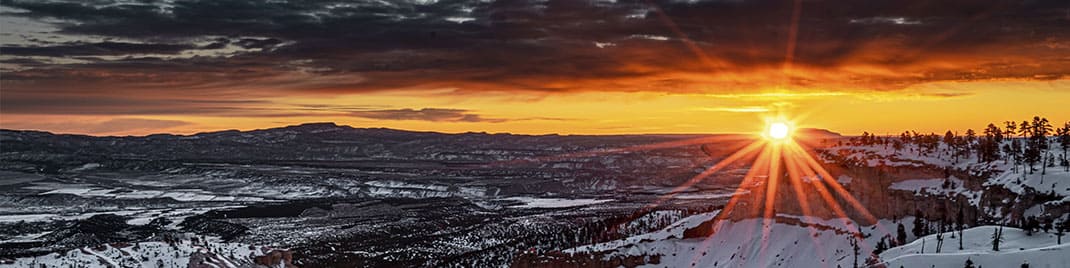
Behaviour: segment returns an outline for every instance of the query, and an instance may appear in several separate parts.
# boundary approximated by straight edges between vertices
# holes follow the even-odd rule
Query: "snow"
[[[850,248],[848,236],[831,231],[815,230],[812,235],[808,228],[779,223],[771,223],[765,230],[770,236],[763,237],[763,219],[747,219],[741,221],[726,223],[721,230],[708,238],[678,239],[662,239],[649,242],[641,242],[623,246],[617,249],[618,253],[626,255],[661,254],[660,263],[647,265],[651,267],[832,267],[838,265],[851,268],[852,254],[846,249]]]
[[[719,212],[719,210],[711,212],[698,214],[689,216],[681,219],[660,230],[654,232],[632,236],[624,239],[595,244],[591,245],[587,245],[563,251],[567,253],[578,252],[605,251],[624,247],[646,241],[658,241],[676,238],[682,238],[685,230],[695,227],[706,221],[713,219]]]
[[[1024,230],[1007,227],[1003,229],[1004,242],[1000,244],[1000,251],[992,251],[992,235],[997,226],[982,226],[964,230],[963,250],[958,249],[958,238],[952,239],[950,233],[945,234],[944,244],[940,253],[935,253],[936,235],[931,235],[902,246],[890,249],[880,255],[881,259],[890,267],[952,267],[963,267],[967,259],[971,260],[975,267],[1019,267],[1022,263],[1029,262],[1030,267],[1066,267],[1070,262],[1070,244],[1066,243],[1058,245],[1056,235],[1047,233],[1035,233],[1031,236],[1027,236]],[[925,252],[921,251],[923,239],[926,241]]]
[[[88,163],[76,168],[72,169],[72,171],[84,171],[98,168],[102,166],[101,164],[97,163]]]
[[[840,184],[842,185],[846,185],[851,183],[853,179],[852,177],[844,175],[839,175],[841,176],[838,176],[836,181]]]
[[[895,182],[890,185],[889,189],[915,192],[917,196],[950,196],[961,195],[966,196],[969,200],[970,204],[975,206],[979,204],[982,192],[980,191],[973,191],[964,187],[964,181],[953,176],[946,179],[914,179]],[[949,188],[944,188],[944,182],[949,182]]]
[[[218,238],[206,237],[202,239],[177,241],[173,243],[159,242],[144,242],[129,244],[106,244],[99,247],[85,247],[61,253],[53,253],[43,256],[20,258],[15,259],[13,263],[5,264],[0,264],[0,267],[37,267],[41,265],[45,267],[83,267],[92,268],[116,267],[171,268],[188,267],[191,254],[197,252],[210,255],[205,264],[215,267],[248,267],[254,256],[260,256],[268,254],[272,249],[265,247],[256,247],[245,244],[221,242]]]
[[[1013,169],[1006,171],[985,183],[986,186],[995,185],[999,185],[1009,190],[1018,194],[1023,194],[1030,190],[1042,193],[1048,193],[1053,192],[1061,196],[1070,196],[1070,172],[1065,171],[1063,167],[1055,166],[1057,167],[1047,167],[1046,174],[1042,174],[1039,167],[1031,175],[1020,167],[1018,172],[1013,172]]]
[[[87,213],[73,214],[40,213],[36,214],[20,214],[0,215],[0,223],[6,223],[23,221],[30,222],[35,222],[61,220],[75,220],[86,219],[95,215],[106,214],[134,217],[126,223],[137,225],[142,224],[146,224],[154,218],[161,217],[168,218],[177,223],[189,216],[204,213],[211,210],[221,209],[239,208],[243,206],[217,206],[215,207],[191,208],[169,209],[153,209],[101,211]]]
[[[46,231],[44,232],[32,233],[9,237],[9,238],[0,241],[0,243],[14,243],[31,242],[35,242],[42,241],[37,238],[46,235],[52,232]]]
[[[660,230],[612,241],[568,249],[564,253],[593,252],[606,252],[609,256],[620,255],[629,256],[660,255],[660,263],[647,265],[653,267],[853,267],[854,257],[850,241],[854,233],[861,231],[867,237],[859,243],[860,249],[858,264],[862,265],[879,240],[886,235],[893,236],[899,223],[881,219],[877,225],[863,226],[859,229],[854,223],[840,218],[826,219],[814,217],[778,214],[776,220],[764,221],[758,218],[735,221],[724,221],[721,229],[706,239],[696,238],[682,239],[684,231],[717,217],[718,211],[686,217]],[[900,221],[908,231],[912,228],[912,217],[906,217]],[[763,238],[763,227],[767,223],[765,233],[769,235]],[[908,232],[908,239],[913,239],[913,235]]]
[[[677,194],[672,196],[672,198],[679,199],[717,199],[728,198],[737,194],[733,191],[734,192],[722,193],[683,193]],[[739,194],[745,194],[749,193],[749,191],[743,191]]]
[[[612,199],[575,199],[553,198],[522,197],[509,197],[504,200],[518,201],[524,204],[509,206],[515,208],[563,208],[584,206],[603,203],[613,201]]]
[[[198,189],[177,189],[164,191],[162,190],[140,190],[121,188],[107,188],[92,186],[86,186],[76,185],[74,186],[65,186],[40,193],[40,195],[59,194],[69,194],[84,197],[98,197],[120,199],[136,199],[169,198],[183,202],[206,201],[246,201],[250,202],[265,201],[262,197],[233,196],[217,195],[213,193]]]
[[[1064,204],[1070,201],[1070,173],[1062,166],[1043,167],[1040,162],[1033,166],[1034,171],[1030,174],[1028,165],[1015,166],[1011,161],[997,160],[987,163],[978,160],[976,154],[956,158],[951,155],[952,149],[942,142],[936,151],[929,153],[918,153],[919,149],[913,144],[906,144],[903,149],[897,152],[885,145],[852,145],[836,146],[825,149],[825,151],[837,155],[843,155],[849,158],[862,159],[868,166],[876,167],[882,164],[891,167],[919,167],[925,165],[943,168],[948,167],[960,170],[969,170],[974,172],[989,171],[995,174],[981,185],[987,187],[1001,187],[1020,195],[1032,192],[1053,194],[1059,199],[1050,205]],[[949,189],[942,189],[943,178],[925,178],[896,182],[889,188],[917,192],[921,195],[946,195],[961,194],[969,198],[972,204],[978,205],[982,189],[966,189],[958,178],[951,177],[956,187]],[[1041,155],[1061,155],[1061,149],[1051,149]],[[1006,139],[1003,144],[1010,143]]]

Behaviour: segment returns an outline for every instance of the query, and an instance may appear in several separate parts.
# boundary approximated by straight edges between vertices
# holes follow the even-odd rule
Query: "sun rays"
[[[774,235],[771,233],[779,210],[789,207],[806,218],[833,218],[841,220],[845,227],[860,226],[851,216],[861,218],[863,224],[875,224],[876,220],[864,206],[850,194],[814,156],[813,151],[792,137],[787,121],[774,121],[749,145],[727,157],[680,185],[672,192],[656,200],[652,205],[659,204],[672,195],[708,178],[725,167],[737,162],[750,160],[750,168],[724,207],[712,221],[704,225],[709,227],[704,232],[707,236],[702,245],[703,249],[709,247],[713,236],[728,223],[739,219],[760,218],[760,232],[756,233],[760,242],[757,249],[760,257],[765,255],[767,246]],[[808,229],[815,251],[820,252],[822,247],[817,238],[819,231],[809,224],[803,224]],[[852,209],[848,212],[841,203]],[[777,199],[791,196],[795,198]]]
[[[814,253],[825,254],[825,241],[818,241],[825,227],[820,227],[822,219],[842,223],[842,229],[835,233],[848,233],[853,240],[860,235],[860,227],[877,224],[876,219],[823,164],[817,154],[817,149],[828,142],[825,136],[806,130],[797,130],[798,120],[782,114],[755,120],[764,124],[753,134],[717,135],[687,138],[614,148],[594,148],[583,151],[489,163],[490,166],[540,164],[557,161],[571,161],[586,158],[688,147],[699,149],[708,154],[711,159],[701,164],[702,170],[683,178],[668,191],[652,197],[640,205],[625,222],[636,219],[656,210],[668,207],[677,195],[694,191],[697,185],[729,185],[739,178],[738,184],[720,211],[710,220],[692,229],[701,237],[705,236],[700,248],[711,248],[714,235],[729,225],[740,224],[742,220],[755,219],[754,223],[734,229],[756,239],[747,246],[764,259],[770,244],[777,236],[775,228],[778,222],[799,225],[808,231]],[[721,173],[727,170],[736,170],[746,169],[742,179],[735,175]],[[705,146],[719,146],[725,149],[720,154],[707,151]],[[618,225],[612,225],[604,232],[615,235]],[[676,178],[678,173],[665,174],[665,179]],[[878,224],[879,232],[889,233]],[[700,258],[696,250],[695,263]],[[860,238],[858,243],[865,244]]]

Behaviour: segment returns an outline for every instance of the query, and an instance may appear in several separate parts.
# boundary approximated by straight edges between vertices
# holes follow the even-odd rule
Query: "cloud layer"
[[[358,94],[369,92],[445,89],[457,94],[478,95],[489,92],[552,94],[589,91],[744,94],[775,87],[841,92],[878,90],[892,92],[923,83],[951,81],[1064,79],[1070,72],[1070,7],[1065,0],[997,1],[942,0],[938,1],[846,0],[802,1],[791,67],[786,67],[794,1],[751,0],[741,1],[584,1],[562,0],[538,1],[245,1],[223,0],[132,1],[39,1],[1,0],[4,18],[37,22],[30,31],[3,33],[2,62],[3,112],[21,114],[81,113],[113,109],[129,110],[131,114],[173,114],[177,113],[266,115],[292,113],[259,111],[257,100],[287,96]],[[466,110],[395,108],[351,113],[362,118],[476,121],[489,121]],[[214,102],[225,98],[236,103]]]

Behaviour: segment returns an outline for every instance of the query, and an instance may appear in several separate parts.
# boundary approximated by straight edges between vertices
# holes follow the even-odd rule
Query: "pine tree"
[[[1061,246],[1061,238],[1064,236],[1067,231],[1070,231],[1070,220],[1065,220],[1060,224],[1056,226],[1055,225],[1057,240],[1057,244]]]
[[[1036,116],[1033,119],[1033,131],[1032,138],[1035,148],[1036,160],[1042,162],[1042,176],[1046,174],[1047,160],[1043,154],[1044,150],[1050,149],[1047,137],[1052,131],[1052,127],[1047,119]]]
[[[1039,160],[1040,154],[1040,149],[1036,137],[1036,127],[1028,121],[1022,121],[1018,129],[1020,137],[1024,140],[1026,140],[1022,157],[1025,163],[1029,165],[1028,174],[1032,174],[1035,170],[1033,165]]]
[[[939,253],[941,252],[944,238],[943,237],[944,228],[944,224],[941,223],[939,232],[936,234],[937,242],[935,253]]]
[[[993,232],[992,239],[993,251],[999,251],[999,246],[1001,242],[1003,242],[1004,238],[1002,236],[1002,232],[1003,226],[1001,223],[998,228],[999,229],[994,229],[994,234]]]
[[[1068,148],[1070,148],[1070,121],[1069,121],[1065,123],[1064,122],[1064,126],[1058,134],[1058,140],[1060,145],[1063,150],[1062,159],[1062,163],[1066,171],[1070,171],[1070,161],[1067,160],[1067,156]]]
[[[1012,139],[1017,132],[1016,133],[1017,125],[1012,121],[1005,121],[1004,124],[1005,124],[1003,136],[1007,139]]]
[[[965,139],[967,150],[976,140],[976,132],[972,129],[968,129],[965,134]]]
[[[853,250],[854,259],[853,262],[853,266],[854,268],[858,268],[858,257],[860,254],[860,247],[858,244],[858,237],[853,235],[852,234],[850,242],[852,246]]]
[[[928,234],[926,224],[924,218],[924,216],[920,210],[916,210],[913,224],[912,233],[918,238],[922,237]]]
[[[956,135],[950,130],[948,130],[945,134],[943,140],[943,141],[951,151],[954,151],[954,147],[957,145],[956,142]]]
[[[1026,230],[1026,234],[1027,236],[1031,236],[1038,225],[1036,218],[1031,216],[1031,217],[1026,218],[1025,221],[1024,225],[1021,227]]]
[[[978,150],[979,162],[990,162],[999,159],[1000,145],[1003,139],[1002,131],[994,124],[990,123],[984,131],[985,137],[979,143]]]
[[[887,250],[888,247],[885,241],[885,238],[881,237],[883,238],[877,243],[873,252],[873,254],[877,254],[878,255],[886,250]]]
[[[963,250],[964,248],[963,247],[964,233],[963,231],[965,223],[964,222],[964,216],[963,207],[962,203],[959,203],[959,209],[957,214],[957,218],[956,220],[959,233],[959,250]]]
[[[903,245],[907,243],[907,235],[905,230],[905,226],[901,223],[899,223],[897,229],[896,245]]]

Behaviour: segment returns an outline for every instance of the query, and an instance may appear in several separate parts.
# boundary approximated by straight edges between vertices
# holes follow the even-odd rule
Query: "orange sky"
[[[448,116],[440,121],[357,118],[331,111],[305,113],[295,116],[268,116],[264,117],[161,115],[118,116],[108,115],[3,115],[0,120],[4,128],[46,130],[64,133],[84,133],[102,135],[140,135],[164,132],[185,134],[226,129],[258,129],[310,122],[332,122],[359,127],[383,127],[413,130],[450,132],[482,131],[533,134],[559,133],[578,134],[667,133],[735,133],[759,131],[763,126],[760,118],[781,112],[796,119],[799,127],[818,127],[853,135],[866,131],[882,134],[895,134],[907,130],[941,133],[949,129],[964,132],[967,128],[980,129],[989,122],[1018,121],[1041,115],[1058,124],[1070,119],[1066,100],[1070,99],[1070,81],[1056,81],[944,83],[920,86],[916,89],[899,92],[814,92],[796,93],[771,91],[762,93],[713,94],[610,93],[602,92],[522,96],[506,94],[476,98],[469,96],[440,96],[428,99],[427,92],[399,94],[389,92],[369,94],[277,99],[273,101],[283,112],[300,104],[329,104],[351,106],[369,106],[385,103],[407,107],[440,107],[466,109],[465,113],[488,115],[475,122],[458,121]],[[943,92],[953,96],[930,96],[916,92]]]

